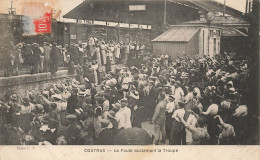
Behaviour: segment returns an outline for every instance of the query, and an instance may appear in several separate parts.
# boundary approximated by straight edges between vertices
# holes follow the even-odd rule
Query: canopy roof
[[[151,41],[156,42],[189,42],[194,35],[199,31],[199,28],[188,28],[179,27],[175,28],[172,28],[168,30]]]
[[[222,36],[225,37],[247,37],[248,35],[235,28],[231,27],[225,27],[227,28],[223,28],[222,31]]]
[[[86,0],[79,5],[63,16],[64,18],[79,19],[88,20],[107,21],[124,23],[145,24],[150,24],[161,23],[163,19],[164,4],[164,0]],[[223,12],[223,4],[210,0],[203,1],[193,0],[167,0],[167,22],[168,18],[172,19],[176,18],[175,12],[179,13],[181,14],[176,16],[181,19],[183,14],[187,14],[188,12],[192,13],[192,11],[196,11],[198,14],[198,10],[208,11],[215,12]],[[226,14],[228,14],[237,17],[241,17],[243,16],[242,12],[226,6]],[[129,11],[128,5],[146,5],[144,10],[137,11],[133,12]],[[174,4],[180,6],[177,8],[182,8],[178,11],[174,11],[175,9],[171,8],[171,5],[168,4]],[[156,6],[151,7],[152,4]],[[183,9],[187,8],[187,10]]]
[[[229,16],[213,16],[211,20],[210,19],[210,24],[221,25],[250,25],[250,24],[246,19],[242,18],[233,17]],[[207,24],[207,22],[202,20],[196,20],[192,21],[184,22],[184,24]]]

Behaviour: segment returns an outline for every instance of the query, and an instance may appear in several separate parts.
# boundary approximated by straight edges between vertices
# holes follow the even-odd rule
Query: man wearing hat
[[[21,97],[23,98],[20,98],[21,105],[21,109],[20,113],[23,114],[30,114],[32,110],[32,107],[29,102],[29,98],[25,97]]]
[[[71,145],[77,145],[81,144],[80,139],[80,133],[81,127],[78,123],[77,120],[77,116],[74,114],[70,114],[66,116],[66,118],[69,124],[68,133],[68,144]]]
[[[131,121],[133,121],[133,115],[134,117],[133,112],[135,107],[137,107],[137,103],[139,99],[139,92],[137,91],[135,86],[133,84],[130,88],[130,89],[128,93],[128,97],[127,95],[128,99],[128,104],[130,105],[128,105],[132,112],[131,111],[132,115],[131,113],[132,117],[131,115]]]
[[[184,108],[185,104],[186,103],[181,102],[177,102],[176,104],[176,108],[174,112],[173,113],[172,118],[173,118],[171,134],[170,139],[170,144],[173,145],[181,145],[185,143],[184,139],[185,135],[185,130],[181,122],[181,118],[180,117],[184,118],[185,112]]]
[[[170,139],[170,135],[172,126],[172,115],[174,111],[176,108],[175,104],[175,100],[174,95],[170,95],[166,101],[167,101],[166,110],[166,119],[165,123],[166,137],[168,139]]]
[[[49,66],[50,56],[51,48],[49,43],[45,42],[43,43],[44,55],[44,72],[48,72],[49,71],[49,67],[51,66]]]
[[[158,97],[158,99],[159,103],[157,105],[153,115],[152,121],[154,124],[154,135],[155,139],[154,140],[154,144],[159,144],[160,132],[162,135],[162,143],[165,143],[166,138],[165,125],[165,121],[166,117],[165,116],[166,108],[166,104],[165,99],[166,95],[165,92],[161,92]]]
[[[38,73],[38,67],[40,62],[40,58],[41,50],[39,49],[39,45],[37,43],[33,43],[32,46],[32,54],[33,52],[32,57],[33,61],[32,62],[33,66],[32,64],[32,74],[37,73]]]
[[[148,83],[147,89],[145,95],[146,93],[147,98],[147,102],[145,107],[146,109],[146,114],[147,112],[146,118],[151,121],[156,105],[156,101],[158,97],[155,89],[155,81],[151,79],[150,79]]]
[[[175,102],[182,102],[184,99],[184,92],[182,88],[181,87],[181,82],[180,81],[176,81],[175,84],[175,92],[173,93],[175,98]]]
[[[118,129],[120,129],[124,128],[124,129],[128,128],[132,128],[131,121],[131,110],[127,107],[128,105],[128,100],[125,98],[124,98],[120,100],[121,107],[117,113],[116,115],[118,122]]]
[[[54,119],[55,120],[60,124],[61,124],[61,115],[58,113],[57,108],[57,104],[55,103],[51,103],[50,106],[50,118]]]
[[[51,74],[53,74],[57,72],[59,63],[59,56],[60,52],[58,48],[57,49],[57,44],[55,43],[53,43],[53,46],[50,52],[50,70]]]
[[[58,136],[58,131],[57,129],[59,124],[56,120],[49,117],[47,117],[46,120],[45,125],[46,123],[45,128],[46,126],[44,133],[43,131],[43,136],[44,140],[45,140],[51,143],[51,144],[55,144],[55,142],[59,135]]]
[[[117,103],[112,104],[112,106],[111,110],[115,112],[117,115],[117,113],[120,109],[121,108],[121,104],[119,102],[115,102]],[[115,116],[116,116],[116,115],[115,114]]]
[[[72,91],[71,96],[68,98],[67,103],[67,111],[69,114],[73,114],[76,108],[77,108],[78,100],[77,96],[78,90],[77,88],[73,88]]]
[[[107,115],[108,120],[111,122],[112,126],[112,129],[113,127],[116,131],[118,128],[118,122],[116,118],[116,113],[112,110],[110,110]]]
[[[101,126],[102,130],[99,134],[98,144],[101,145],[114,145],[114,138],[116,134],[116,131],[112,128],[110,126],[111,122],[110,121],[106,119],[102,119],[101,122]]]
[[[18,97],[16,93],[14,93],[10,96],[9,103],[9,105],[11,101],[11,104],[14,104],[18,102]]]
[[[174,94],[175,92],[175,81],[176,77],[175,76],[171,76],[170,79],[169,87],[170,87],[171,94]]]
[[[106,56],[107,58],[106,51],[106,46],[105,41],[101,41],[100,48],[102,63],[102,65],[105,65],[106,63]]]

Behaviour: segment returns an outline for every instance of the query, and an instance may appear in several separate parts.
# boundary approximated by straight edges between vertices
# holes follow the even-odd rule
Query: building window
[[[213,37],[213,30],[210,30],[210,37]]]

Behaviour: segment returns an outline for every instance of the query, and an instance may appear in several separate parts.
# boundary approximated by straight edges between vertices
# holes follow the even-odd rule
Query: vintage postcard
[[[38,154],[41,159],[78,159],[82,158],[97,159],[113,158],[128,159],[149,159],[153,158],[188,159],[260,159],[259,135],[259,0],[0,0],[0,146],[0,159],[36,159]]]

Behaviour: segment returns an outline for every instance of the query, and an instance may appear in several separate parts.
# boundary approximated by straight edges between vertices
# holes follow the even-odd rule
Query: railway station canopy
[[[121,23],[140,24],[148,25],[159,24],[163,24],[164,14],[164,8],[165,0],[86,0],[63,16],[65,18],[71,19],[86,20],[101,21]],[[167,16],[166,15],[168,24],[177,24],[177,23],[199,19],[199,11],[204,11],[208,12],[219,13],[223,12],[223,4],[210,0],[203,1],[193,0],[167,0],[166,10]],[[244,17],[243,13],[230,7],[226,6],[226,14],[237,17]]]

